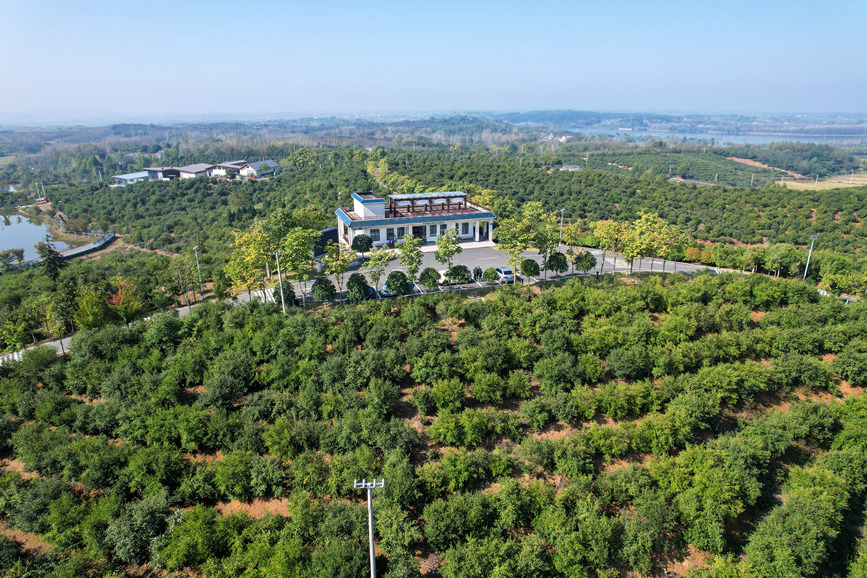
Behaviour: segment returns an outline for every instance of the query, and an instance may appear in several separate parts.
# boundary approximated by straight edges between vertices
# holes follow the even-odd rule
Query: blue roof
[[[341,221],[349,227],[357,229],[361,228],[394,227],[398,226],[459,221],[467,221],[496,219],[495,215],[491,212],[462,213],[450,215],[429,215],[414,217],[388,218],[380,219],[369,219],[354,221],[341,209],[337,209],[335,213]]]
[[[355,193],[354,192],[351,196],[353,199],[363,204],[386,203],[385,199],[380,198],[370,193],[365,193],[362,195]]]
[[[247,163],[250,167],[258,171],[263,164],[268,168],[275,168],[279,165],[272,160],[268,159],[268,160],[259,161]]]
[[[335,213],[339,219],[345,224],[351,227],[352,223],[352,219],[340,208],[335,211]]]
[[[141,171],[139,172],[125,174],[115,175],[114,178],[118,179],[122,179],[129,180],[136,179],[147,178],[149,173],[146,171]]]
[[[453,191],[451,192],[433,192],[425,193],[403,194],[392,194],[388,197],[395,200],[404,200],[421,199],[434,198],[457,197],[465,197],[466,193],[458,191]]]

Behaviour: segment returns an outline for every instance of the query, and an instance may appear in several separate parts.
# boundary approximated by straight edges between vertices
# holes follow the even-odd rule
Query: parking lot
[[[453,258],[453,265],[465,265],[470,271],[477,266],[484,270],[490,267],[508,267],[508,255],[489,243],[470,243],[462,247],[462,251]],[[445,265],[436,261],[434,252],[436,248],[433,244],[422,247],[423,261],[419,272],[430,266],[438,271],[446,269]],[[663,263],[660,259],[636,260],[633,266],[633,272],[662,271]],[[667,261],[665,265],[665,271],[691,273],[707,267],[692,264]],[[612,255],[608,254],[603,273],[607,274],[613,272],[624,273],[629,271],[628,264],[621,259],[612,262]],[[465,284],[439,287],[441,291],[458,290],[481,287],[489,287],[493,284],[481,281]],[[388,265],[380,281],[380,289],[391,270],[407,270],[400,264],[397,248],[394,252],[395,257]],[[601,251],[597,249],[584,248],[596,257],[598,265],[587,273],[594,276],[599,271],[602,261]],[[270,288],[258,293],[259,298],[265,297],[269,301],[275,298],[279,303],[279,288],[272,296]],[[535,251],[528,251],[522,254],[522,258],[534,260],[541,265],[542,257]],[[355,272],[364,273],[363,260],[359,259],[352,266],[346,277]],[[569,274],[560,276],[548,271],[547,280],[563,278]],[[527,278],[526,282],[534,282],[545,279],[545,271],[537,278]],[[302,290],[301,284],[296,282],[294,286],[296,295],[300,297]],[[242,293],[237,298],[242,301],[246,300],[247,295]],[[523,280],[515,271],[518,284]],[[313,280],[307,283],[308,295]],[[418,290],[427,291],[419,285]]]

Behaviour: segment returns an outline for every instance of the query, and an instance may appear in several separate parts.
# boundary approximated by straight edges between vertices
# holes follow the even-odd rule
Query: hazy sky
[[[238,2],[178,0],[171,2],[0,0],[0,79],[0,112],[96,110],[133,118],[191,114],[309,114],[475,110],[569,109],[680,112],[867,112],[867,0],[636,1],[396,1],[362,2],[310,1]]]

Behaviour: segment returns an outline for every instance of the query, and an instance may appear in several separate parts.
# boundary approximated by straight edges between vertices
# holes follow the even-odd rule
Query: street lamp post
[[[374,478],[373,482],[367,482],[364,478],[361,483],[354,479],[354,489],[365,489],[367,492],[368,516],[369,541],[370,551],[370,556],[371,578],[376,578],[375,552],[374,545],[374,534],[372,508],[372,490],[378,488],[384,488],[384,479],[378,481]]]
[[[280,288],[282,310],[284,317],[286,313],[284,293],[282,279],[282,275],[279,260],[279,254],[282,254],[282,252],[275,252],[276,262],[278,269],[278,277]]]
[[[197,267],[198,276],[200,284],[200,293],[202,301],[204,301],[203,286],[200,269],[198,257],[198,246],[195,246],[194,249]]]
[[[564,212],[565,208],[561,208],[560,230],[559,234],[558,245],[558,252],[561,252],[562,235],[563,217]]]
[[[811,235],[811,243],[810,248],[808,254],[808,259],[805,266],[805,270],[803,278],[803,281],[806,281],[806,278],[810,262],[812,252],[814,243],[817,238],[817,235]]]

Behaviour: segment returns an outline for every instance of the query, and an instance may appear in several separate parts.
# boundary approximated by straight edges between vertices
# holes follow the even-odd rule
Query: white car
[[[495,269],[500,283],[514,283],[515,279],[514,273],[512,272],[511,268],[507,267],[499,267]]]

